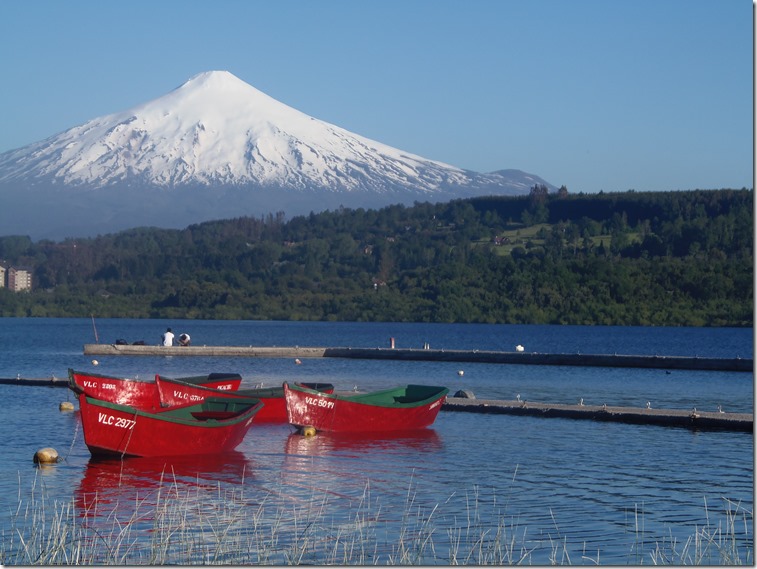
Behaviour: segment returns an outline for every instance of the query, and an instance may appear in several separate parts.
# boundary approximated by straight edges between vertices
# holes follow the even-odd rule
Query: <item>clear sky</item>
[[[361,135],[430,159],[481,172],[510,168],[525,170],[573,192],[669,190],[754,187],[754,16],[752,0],[130,0],[1,0],[0,5],[0,153],[30,144],[99,116],[123,110],[166,94],[198,72],[224,69],[285,104]]]

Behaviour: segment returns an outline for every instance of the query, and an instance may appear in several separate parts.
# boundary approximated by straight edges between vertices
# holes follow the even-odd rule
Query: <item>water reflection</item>
[[[418,429],[417,430],[368,433],[320,433],[312,437],[306,437],[299,434],[292,434],[287,438],[285,452],[289,455],[323,456],[332,453],[342,453],[346,456],[357,457],[366,454],[378,452],[389,454],[404,454],[409,451],[416,452],[434,452],[440,450],[443,445],[441,438],[434,429]]]
[[[243,453],[235,451],[226,453],[203,455],[114,459],[90,458],[75,493],[75,503],[84,517],[106,514],[115,509],[136,501],[147,502],[154,506],[163,487],[177,493],[187,488],[215,488],[219,482],[239,484],[253,476],[253,465]]]
[[[417,429],[419,430],[376,433],[320,433],[313,437],[291,434],[285,439],[285,453],[281,471],[281,480],[285,486],[288,497],[301,503],[315,504],[322,501],[345,500],[343,509],[333,509],[344,512],[345,519],[351,515],[350,508],[365,501],[368,486],[374,497],[380,495],[384,507],[400,506],[404,503],[408,482],[413,472],[424,467],[444,446],[442,437],[434,429]]]

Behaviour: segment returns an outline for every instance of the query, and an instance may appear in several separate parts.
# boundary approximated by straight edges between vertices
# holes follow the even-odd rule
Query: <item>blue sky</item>
[[[163,95],[201,71],[224,69],[287,105],[361,135],[422,156],[480,172],[516,167],[577,192],[667,190],[754,186],[754,81],[753,4],[748,0],[280,0],[132,0],[125,2],[70,0],[0,1],[1,152],[27,145],[99,116],[120,111]]]

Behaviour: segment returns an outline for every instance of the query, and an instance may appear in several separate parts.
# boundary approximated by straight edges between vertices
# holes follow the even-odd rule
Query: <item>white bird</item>
[[[717,408],[719,413],[724,413],[723,409],[722,411],[722,406],[720,405],[719,404]]]
[[[582,397],[579,401],[579,406],[584,406],[584,400]]]
[[[457,372],[459,376],[463,376],[464,375],[464,371],[462,370],[460,370]]]
[[[521,397],[520,394],[518,394],[516,395],[516,399],[519,403],[521,401]]]
[[[647,401],[646,406],[647,409],[651,409],[651,405],[650,401]]]
[[[524,351],[524,347],[523,346],[519,344],[515,348],[517,352],[522,352]]]

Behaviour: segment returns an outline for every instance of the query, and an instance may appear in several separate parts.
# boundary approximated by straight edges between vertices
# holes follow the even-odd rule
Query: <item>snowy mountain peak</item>
[[[277,107],[289,108],[247,83],[243,81],[228,71],[216,71],[203,72],[193,76],[173,91],[179,96],[199,96],[222,97],[232,103],[234,98],[239,101],[246,98],[257,97],[257,103],[269,109],[273,109]]]
[[[56,181],[67,185],[99,187],[136,181],[161,186],[175,186],[185,184],[245,184],[280,185],[302,189],[315,186],[335,191],[354,191],[365,189],[366,182],[374,192],[387,184],[412,186],[416,191],[433,192],[443,183],[464,181],[465,176],[460,169],[403,152],[306,115],[270,97],[226,71],[210,71],[196,75],[166,95],[123,112],[97,118],[31,146],[0,156],[0,181],[29,177]]]
[[[305,115],[281,103],[243,81],[227,71],[208,71],[196,75],[167,95],[135,109],[135,111],[147,107],[157,106],[174,111],[178,116],[194,117],[200,120],[201,115],[211,118],[241,119],[247,121],[264,118],[275,122],[276,118],[297,117],[301,120],[310,118]]]
[[[201,72],[191,77],[183,84],[178,88],[183,88],[190,85],[195,86],[200,86],[205,87],[209,85],[213,88],[235,88],[233,86],[252,87],[226,70],[211,70],[209,71]]]

